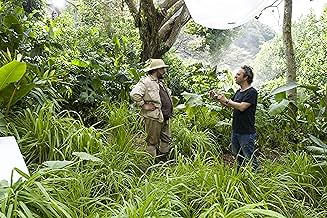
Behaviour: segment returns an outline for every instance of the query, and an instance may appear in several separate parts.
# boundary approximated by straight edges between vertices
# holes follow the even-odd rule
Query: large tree
[[[190,19],[190,14],[183,0],[170,0],[158,1],[162,3],[155,4],[152,0],[125,0],[134,19],[136,27],[139,27],[139,33],[142,44],[141,60],[144,61],[150,58],[159,58],[171,48],[175,41],[181,29]]]

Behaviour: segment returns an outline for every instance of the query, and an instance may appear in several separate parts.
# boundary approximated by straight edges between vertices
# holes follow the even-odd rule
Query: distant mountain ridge
[[[254,59],[256,55],[260,50],[260,46],[274,37],[276,33],[273,29],[255,19],[243,25],[237,34],[233,38],[232,42],[227,45],[225,45],[218,51],[200,50],[202,51],[197,50],[197,46],[201,43],[202,38],[196,36],[187,34],[184,32],[181,33],[175,45],[176,53],[182,58],[192,62],[203,62],[212,65],[217,65],[223,67],[229,68],[233,70],[243,64],[251,64]]]

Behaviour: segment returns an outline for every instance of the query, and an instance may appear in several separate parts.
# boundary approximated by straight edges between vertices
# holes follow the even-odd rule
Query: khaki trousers
[[[146,139],[147,145],[147,150],[151,155],[156,156],[157,154],[157,147],[159,144],[159,149],[160,153],[168,153],[169,151],[169,145],[171,141],[171,134],[170,129],[169,120],[165,121],[162,123],[158,122],[158,121],[146,118],[144,118],[145,124],[145,130],[147,135]]]

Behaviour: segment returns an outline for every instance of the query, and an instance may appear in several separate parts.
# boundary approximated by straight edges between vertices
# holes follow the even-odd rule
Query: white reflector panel
[[[205,26],[209,28],[218,29],[230,29],[241,25],[247,22],[252,19],[256,16],[266,7],[274,3],[277,0],[200,0],[184,0],[194,21],[199,24]]]
[[[10,185],[12,170],[15,168],[17,168],[29,175],[29,173],[26,165],[24,160],[17,143],[14,137],[10,136],[11,137],[0,137],[0,180],[7,180]],[[15,171],[13,171],[13,183],[17,181],[22,176]]]

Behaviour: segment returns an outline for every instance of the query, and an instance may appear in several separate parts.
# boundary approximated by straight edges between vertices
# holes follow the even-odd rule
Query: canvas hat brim
[[[163,68],[167,68],[170,66],[166,65],[160,65],[158,66],[153,67],[149,68],[148,66],[148,68],[144,68],[145,73],[146,72],[157,69]]]

